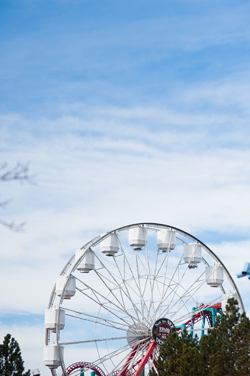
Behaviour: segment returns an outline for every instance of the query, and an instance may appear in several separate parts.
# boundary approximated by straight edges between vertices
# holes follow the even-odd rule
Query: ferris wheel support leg
[[[216,313],[214,308],[212,308],[212,320],[213,326],[214,326],[216,319]]]
[[[150,345],[147,351],[141,361],[139,366],[134,375],[135,376],[140,376],[147,362],[153,351],[157,345],[157,343],[153,340]]]
[[[203,337],[204,333],[205,321],[205,317],[203,314],[202,321],[202,326],[201,337]]]

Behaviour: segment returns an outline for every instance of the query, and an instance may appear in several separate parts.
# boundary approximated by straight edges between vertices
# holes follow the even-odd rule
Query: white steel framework
[[[82,255],[78,260],[73,255],[60,274],[65,275],[67,279],[74,277],[76,281],[76,294],[69,300],[64,298],[67,282],[60,297],[56,295],[56,287],[54,287],[49,301],[48,308],[59,308],[55,334],[46,328],[45,345],[56,344],[60,361],[61,373],[67,375],[67,367],[74,362],[89,362],[99,368],[107,375],[130,375],[135,373],[143,357],[152,343],[152,328],[156,320],[165,317],[172,321],[177,329],[182,328],[185,323],[189,321],[195,310],[204,303],[208,307],[220,302],[224,294],[233,293],[237,298],[240,309],[244,309],[238,289],[225,266],[212,250],[199,240],[186,232],[172,226],[153,223],[139,223],[122,227],[95,238],[82,247]],[[217,289],[209,286],[205,268],[214,264],[224,272],[223,283],[219,283]],[[200,262],[194,264],[183,257],[183,245],[193,243],[201,247],[202,254]],[[129,230],[142,227],[147,235],[146,245],[138,248],[129,245]],[[157,231],[170,230],[176,235],[176,246],[157,248]],[[111,235],[117,237],[119,248],[110,256],[101,252],[101,243]],[[94,268],[87,273],[82,273],[77,269],[84,260],[89,251],[94,253]],[[157,346],[152,348],[145,370],[153,366],[158,350]],[[63,309],[65,313],[65,328],[60,330],[60,313]],[[191,330],[205,330],[198,325]],[[52,369],[52,374],[56,375],[56,371]]]

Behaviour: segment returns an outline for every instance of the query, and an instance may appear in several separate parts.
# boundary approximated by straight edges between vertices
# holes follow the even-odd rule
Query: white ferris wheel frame
[[[86,253],[89,249],[93,250],[99,244],[113,233],[118,234],[136,227],[143,226],[146,230],[155,231],[159,231],[165,229],[170,229],[176,232],[176,240],[181,244],[188,244],[189,241],[197,243],[201,245],[203,250],[218,264],[223,268],[223,271],[232,289],[236,294],[240,310],[244,312],[244,306],[238,289],[233,279],[224,264],[214,252],[204,243],[194,236],[176,227],[157,223],[143,222],[120,227],[103,235],[100,235],[88,242],[80,249],[86,252],[77,260],[75,260],[75,256],[73,255],[62,270],[59,276],[67,276],[69,281],[70,276],[76,271],[78,266],[82,261],[86,255]],[[59,327],[60,317],[60,309],[59,309],[58,320],[56,331],[56,342],[61,363],[62,373],[66,376],[67,372],[64,362],[61,346],[80,343],[95,343],[97,346],[97,342],[117,340],[119,337],[100,339],[67,342],[65,343],[60,341],[60,331]],[[149,316],[151,311],[152,301],[149,304],[149,308],[145,303],[143,293],[140,293],[141,307],[146,307],[144,312],[138,312],[138,308],[134,304],[129,292],[125,285],[119,288],[125,289],[125,296],[131,300],[131,304],[140,317],[143,317],[145,324],[149,322]],[[111,298],[104,297],[110,306],[119,309],[116,296],[108,286],[105,280],[100,273],[99,277],[109,290]],[[48,309],[52,308],[55,302],[56,296],[56,284],[53,289],[49,300]],[[58,305],[59,308],[63,307],[65,289],[67,288],[67,282],[63,289]],[[107,275],[109,275],[113,282],[114,278],[97,254],[95,255],[106,270]],[[141,346],[141,354],[145,352],[149,345],[149,341],[144,341]],[[46,329],[45,340],[47,346],[50,342],[50,331]],[[130,263],[126,258],[126,253],[121,243],[120,244],[124,259],[129,267]],[[99,322],[106,319],[100,317],[89,315],[89,322],[98,318]],[[132,316],[127,310],[125,304],[121,302],[120,307],[122,306],[127,317]],[[114,322],[107,319],[105,323],[106,327],[114,327]],[[166,290],[163,289],[161,305],[166,298]],[[92,287],[94,294],[100,295],[96,299],[97,303],[101,294]],[[138,266],[137,263],[138,279],[138,290],[140,290],[140,282]],[[138,252],[135,252],[136,263],[140,262]],[[162,280],[167,281],[167,266]],[[203,256],[202,261],[207,267],[209,265]],[[170,251],[166,254],[167,265],[169,260]],[[131,319],[134,324],[129,326],[133,329],[133,325],[137,325],[135,321],[132,317]],[[56,376],[56,371],[51,369],[52,375]],[[160,317],[154,317],[149,324],[152,326],[152,321]],[[226,292],[222,286],[220,286],[222,293]],[[120,339],[127,338],[127,334],[120,337]],[[121,348],[117,350],[117,354],[124,350]],[[112,375],[119,375],[118,371]],[[109,311],[108,304],[105,309]],[[119,327],[121,330],[121,322],[119,322]],[[178,264],[174,273],[179,268]],[[193,296],[197,289],[194,288]],[[79,319],[81,312],[78,312]],[[150,271],[149,264],[147,269]],[[116,355],[111,353],[110,356]],[[158,312],[160,309],[158,304]],[[139,317],[136,318],[140,321]],[[100,360],[99,365],[102,363]],[[115,260],[116,255],[113,259]]]

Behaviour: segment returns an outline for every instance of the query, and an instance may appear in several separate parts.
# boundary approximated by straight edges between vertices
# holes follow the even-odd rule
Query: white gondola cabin
[[[184,244],[183,249],[183,256],[185,263],[187,263],[189,268],[194,268],[198,266],[198,263],[200,263],[202,259],[202,252],[201,245],[197,243],[191,243],[189,244]]]
[[[76,289],[76,281],[74,277],[72,276],[63,275],[58,277],[57,276],[56,285],[56,294],[59,296],[61,296],[65,286],[64,297],[62,298],[66,299],[69,299],[75,295]]]
[[[58,323],[59,308],[50,308],[45,311],[45,328],[55,333],[56,331],[57,321]],[[64,328],[65,324],[65,312],[64,310],[60,310],[60,317],[59,330],[61,330]]]
[[[119,244],[118,238],[115,232],[113,233],[112,233],[107,237],[101,241],[100,246],[101,252],[105,254],[107,256],[113,256],[119,252],[120,245]]]
[[[59,365],[60,367],[60,361],[58,345],[54,344],[49,344],[51,345],[44,346],[43,353],[43,361],[44,365],[51,369],[56,369]],[[60,347],[60,350],[63,356],[64,349],[61,345]]]
[[[146,245],[147,241],[147,233],[146,229],[142,226],[137,226],[139,227],[134,227],[130,229],[129,230],[129,243],[134,249],[135,250],[140,250]]]
[[[176,234],[174,230],[170,229],[165,229],[157,231],[157,244],[158,250],[162,250],[162,252],[165,252],[170,251],[174,249],[176,244]]]
[[[79,249],[75,251],[75,261],[79,260],[83,255],[85,252],[85,255],[80,263],[77,267],[77,270],[83,273],[88,273],[95,268],[95,257],[94,252],[90,249],[87,250]]]
[[[223,283],[224,278],[223,277],[223,268],[218,264],[214,264],[216,265],[213,265],[206,267],[206,283],[212,287],[218,287],[222,285]]]

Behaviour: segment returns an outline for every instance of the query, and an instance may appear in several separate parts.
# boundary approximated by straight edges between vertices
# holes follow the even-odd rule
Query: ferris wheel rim
[[[95,238],[85,244],[81,248],[81,250],[85,250],[85,252],[92,247],[94,247],[113,233],[117,233],[141,226],[146,226],[148,229],[153,230],[165,228],[171,229],[184,236],[185,237],[202,245],[202,246],[211,256],[214,259],[220,264],[234,288],[240,301],[240,305],[243,311],[244,309],[243,303],[240,294],[236,285],[230,274],[224,264],[214,252],[204,243],[199,239],[189,233],[178,228],[174,226],[163,224],[151,222],[139,222],[119,227]],[[60,275],[64,275],[69,269],[68,278],[75,272],[77,266],[76,263],[72,266],[74,255],[66,265],[62,271]],[[49,304],[49,308],[53,305],[53,301],[55,297],[55,287],[52,292]],[[57,344],[60,352],[60,347],[62,344],[59,338],[59,331],[57,327],[56,337],[57,339]],[[59,306],[61,307],[63,300],[63,294],[61,295]],[[61,353],[60,356],[63,365],[63,358]],[[182,241],[180,238],[179,240],[181,243]],[[59,314],[60,317],[60,311]]]
[[[90,241],[84,244],[80,249],[86,249],[92,245],[94,245],[107,237],[114,232],[117,232],[121,231],[138,226],[144,225],[149,226],[155,226],[161,228],[170,228],[199,243],[218,261],[225,271],[239,298],[242,311],[245,311],[243,302],[242,300],[237,286],[225,265],[215,253],[202,241],[188,232],[181,229],[175,226],[153,222],[140,222],[122,226],[121,226],[102,235],[97,236]],[[55,285],[49,300],[48,309],[53,302],[55,295]],[[60,275],[63,275],[67,269],[67,266],[71,263],[74,258],[74,254],[62,270]]]

